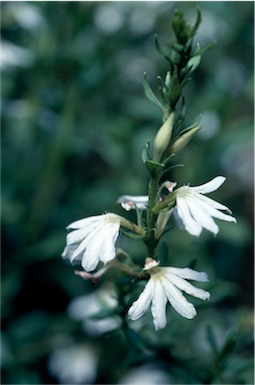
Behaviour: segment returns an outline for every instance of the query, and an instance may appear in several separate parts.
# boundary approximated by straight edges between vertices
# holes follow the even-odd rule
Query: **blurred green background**
[[[210,327],[220,350],[227,335],[238,335],[234,350],[227,354],[213,383],[253,384],[253,87],[253,2],[6,2],[1,3],[2,48],[1,72],[2,111],[2,383],[6,384],[167,383],[198,383],[195,371],[206,375],[214,370],[215,361]],[[122,194],[146,194],[149,176],[141,160],[141,153],[147,140],[153,138],[161,122],[160,112],[144,96],[142,86],[144,70],[155,90],[159,85],[156,76],[165,74],[168,63],[155,51],[152,37],[156,32],[163,44],[172,35],[171,20],[175,8],[180,9],[191,23],[195,21],[197,4],[202,11],[202,23],[194,40],[203,46],[216,39],[215,47],[203,55],[202,62],[185,89],[187,104],[187,126],[200,116],[203,129],[174,160],[185,165],[168,176],[180,185],[188,183],[192,186],[203,183],[218,175],[225,175],[228,181],[212,196],[230,207],[237,220],[237,225],[219,222],[220,232],[215,238],[205,230],[199,240],[182,231],[174,230],[164,237],[170,250],[169,263],[180,268],[196,259],[196,269],[208,272],[210,282],[208,286],[212,299],[207,304],[195,303],[201,308],[197,317],[191,321],[183,319],[170,308],[168,328],[155,333],[149,314],[143,321],[130,323],[130,327],[149,340],[154,348],[148,351],[138,347],[137,340],[132,345],[118,328],[119,319],[90,320],[89,316],[102,308],[115,306],[107,280],[94,287],[73,274],[74,268],[63,261],[60,256],[65,245],[66,227],[71,221],[110,211],[125,215],[115,201]],[[121,246],[137,256],[142,265],[145,249],[139,242],[121,239]],[[176,366],[172,355],[173,351],[181,354],[193,371]]]

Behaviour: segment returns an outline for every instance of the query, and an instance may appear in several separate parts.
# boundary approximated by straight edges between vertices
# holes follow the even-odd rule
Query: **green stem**
[[[157,172],[159,173],[154,172],[156,173],[151,177],[151,179],[149,183],[149,187],[148,198],[149,196],[147,215],[147,224],[146,243],[148,250],[148,257],[154,258],[155,249],[157,245],[158,241],[155,237],[155,224],[157,219],[157,215],[153,210],[154,206],[155,207],[158,202],[158,189],[159,181],[162,173]]]
[[[152,210],[155,214],[159,212],[167,206],[174,202],[176,199],[176,193],[174,192],[172,193],[171,193],[161,202],[156,202],[155,206],[152,209]]]

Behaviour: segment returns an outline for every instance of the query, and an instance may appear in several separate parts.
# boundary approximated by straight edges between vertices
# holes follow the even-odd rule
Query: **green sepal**
[[[169,147],[169,154],[177,153],[179,151],[185,146],[186,146],[193,137],[201,128],[201,126],[195,125],[191,127],[182,131],[180,135]]]
[[[152,159],[150,152],[150,143],[149,140],[146,144],[146,146],[142,152],[142,159],[144,163],[145,163],[150,160]]]
[[[139,234],[123,230],[123,228],[120,228],[120,230],[123,234],[124,235],[130,239],[139,240],[137,239],[142,239],[144,238],[140,235]]]
[[[168,167],[164,170],[162,175],[167,173],[169,171],[179,167],[184,167],[184,164],[175,164],[177,165],[173,165]],[[170,159],[171,157],[175,155],[176,154],[173,154],[165,160],[166,165],[167,163]]]
[[[151,160],[149,160],[145,162],[146,166],[148,170],[151,174],[152,175],[157,171],[160,169],[164,168],[165,166],[165,164],[156,162]]]
[[[197,119],[193,124],[187,127],[182,129],[179,133],[177,138],[175,139],[177,139],[187,132],[192,130],[197,127],[200,127],[201,130],[202,126],[199,125],[199,123],[200,119]]]
[[[156,96],[152,90],[148,82],[146,77],[146,73],[144,73],[144,77],[143,84],[144,92],[147,98],[162,111],[163,111],[163,108],[161,103]]]

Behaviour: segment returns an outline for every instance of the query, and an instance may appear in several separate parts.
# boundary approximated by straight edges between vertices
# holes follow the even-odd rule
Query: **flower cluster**
[[[171,218],[183,229],[192,236],[198,237],[204,228],[216,236],[219,230],[216,220],[221,220],[229,222],[236,222],[228,207],[210,198],[205,195],[218,189],[225,182],[225,177],[219,175],[203,185],[193,187],[186,185],[178,187],[176,182],[165,180],[166,173],[172,169],[172,158],[187,145],[201,128],[197,122],[185,127],[186,103],[183,93],[183,88],[190,78],[191,73],[197,68],[201,60],[201,56],[211,45],[200,49],[198,45],[193,48],[193,39],[201,21],[201,15],[199,11],[194,26],[189,26],[181,12],[175,11],[172,24],[176,39],[169,39],[168,48],[163,46],[155,36],[156,49],[170,64],[164,78],[158,77],[161,82],[159,97],[153,90],[147,81],[145,73],[143,85],[146,98],[160,109],[162,116],[162,124],[155,136],[153,144],[147,143],[142,153],[142,160],[150,176],[147,195],[135,196],[123,195],[117,201],[125,211],[135,210],[137,218],[137,223],[133,223],[122,216],[112,213],[108,213],[79,220],[70,224],[67,229],[71,230],[67,236],[66,246],[62,255],[66,259],[73,263],[80,262],[84,270],[76,272],[78,276],[97,282],[104,273],[111,267],[119,268],[125,273],[147,281],[143,291],[133,304],[128,303],[128,294],[121,297],[122,305],[126,306],[126,312],[131,320],[136,320],[142,316],[150,306],[154,324],[156,330],[164,328],[166,324],[166,309],[167,301],[182,316],[191,320],[196,314],[196,310],[193,304],[189,303],[182,292],[203,300],[209,299],[210,295],[207,291],[193,286],[188,280],[203,282],[208,281],[207,274],[189,268],[167,267],[159,266],[160,255],[158,255],[157,247],[162,236],[166,233],[168,224]],[[125,236],[142,239],[147,249],[144,268],[135,264],[135,260],[124,251],[117,248],[116,243],[121,230]],[[101,263],[103,266],[93,273]],[[124,261],[118,257],[122,254]]]
[[[207,291],[194,287],[185,279],[203,282],[208,281],[207,274],[187,268],[159,267],[159,262],[147,257],[144,269],[150,276],[144,290],[130,308],[128,314],[131,320],[136,320],[143,315],[150,305],[154,323],[156,330],[166,326],[166,305],[168,301],[177,312],[184,317],[190,319],[196,315],[195,307],[185,299],[181,291],[193,296],[204,300],[209,299],[210,295]],[[203,195],[212,192],[219,188],[225,180],[221,175],[206,183],[197,187],[183,186],[174,190],[176,184],[171,182],[164,183],[164,187],[172,186],[168,189],[169,195],[159,198],[154,210],[159,213],[156,222],[155,237],[159,238],[165,228],[172,213],[177,222],[189,233],[194,236],[198,236],[204,228],[216,235],[218,231],[218,227],[213,218],[236,223],[236,218],[230,215],[231,211],[224,205]],[[116,243],[121,227],[127,228],[140,235],[145,237],[146,233],[144,229],[140,228],[135,224],[116,214],[109,213],[101,215],[94,216],[79,220],[70,224],[67,229],[72,231],[67,234],[66,246],[61,256],[71,262],[78,261],[86,272],[94,271],[100,262],[106,265],[117,258]],[[126,210],[136,209],[140,212],[148,209],[148,196],[130,196],[126,195],[119,198],[118,202]],[[84,277],[90,276],[86,275],[79,274]],[[163,206],[164,210],[160,211]]]

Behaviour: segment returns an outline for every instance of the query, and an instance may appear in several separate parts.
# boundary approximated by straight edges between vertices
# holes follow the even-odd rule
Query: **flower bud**
[[[201,128],[201,126],[194,126],[194,127],[187,131],[178,138],[170,147],[168,153],[168,155],[175,153],[175,154],[183,148],[192,138]]]
[[[174,118],[175,113],[171,113],[167,119],[160,128],[156,135],[154,142],[154,156],[153,161],[158,162],[160,162],[163,155],[166,149],[168,148],[172,133]]]

